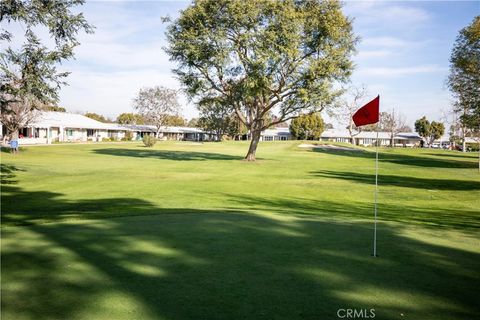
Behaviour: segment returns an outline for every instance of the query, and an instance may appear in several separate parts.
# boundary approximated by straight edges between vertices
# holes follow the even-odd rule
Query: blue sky
[[[358,48],[358,53],[354,58],[356,66],[352,79],[354,84],[366,84],[371,97],[381,94],[383,111],[394,108],[404,114],[412,126],[414,120],[424,115],[433,120],[441,120],[442,112],[448,110],[451,103],[450,95],[445,85],[445,80],[448,74],[450,52],[459,30],[470,23],[475,15],[480,14],[480,2],[476,1],[404,1],[400,2],[384,1],[346,1],[343,12],[354,19],[354,31],[361,39]],[[173,65],[161,48],[166,45],[164,33],[165,29],[160,17],[167,15],[177,17],[180,10],[188,5],[189,1],[115,1],[88,1],[81,9],[89,21],[97,27],[94,35],[80,35],[81,46],[76,49],[76,59],[64,64],[64,68],[72,72],[68,80],[70,85],[62,89],[60,105],[71,111],[83,112],[87,111],[100,113],[115,118],[120,112],[132,112],[131,101],[140,88],[145,86],[162,85],[173,88],[180,88],[171,71]],[[197,115],[195,108],[182,98],[184,117],[191,118]]]

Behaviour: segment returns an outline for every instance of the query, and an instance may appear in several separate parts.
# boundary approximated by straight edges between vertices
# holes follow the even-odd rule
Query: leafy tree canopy
[[[144,118],[146,123],[156,126],[156,136],[158,139],[161,128],[167,125],[172,116],[178,116],[180,109],[180,105],[178,102],[177,92],[178,91],[161,86],[157,86],[153,87],[140,89],[133,102],[134,109]]]
[[[96,113],[92,113],[88,112],[83,115],[89,118],[93,119],[100,122],[107,123],[112,122],[106,118],[102,115]]]
[[[460,121],[467,127],[471,129],[476,129],[480,128],[480,37],[480,16],[476,16],[470,25],[464,28],[460,31],[453,48],[450,61],[450,74],[448,80],[448,84],[456,99],[455,104],[455,108],[460,114]]]
[[[198,121],[198,126],[209,132],[216,134],[218,140],[222,140],[225,134],[232,137],[243,133],[241,122],[236,114],[232,109],[225,105],[211,100],[208,105],[204,103],[199,106],[200,114]]]
[[[438,139],[443,135],[445,131],[445,127],[443,123],[439,122],[432,121],[431,125],[429,126],[431,127],[430,131],[430,142],[433,143],[433,141]]]
[[[77,34],[82,30],[88,33],[93,32],[93,28],[85,19],[82,13],[74,13],[72,9],[83,4],[83,0],[58,1],[54,0],[3,0],[0,7],[1,12],[0,17],[3,26],[8,27],[11,22],[17,22],[21,24],[24,30],[24,44],[17,49],[10,46],[0,53],[0,69],[2,73],[1,81],[2,97],[2,107],[12,101],[17,101],[23,97],[32,96],[37,101],[39,105],[58,101],[58,91],[61,85],[65,84],[64,79],[69,72],[60,72],[56,69],[56,65],[74,56],[73,49],[78,45]],[[45,26],[54,42],[53,48],[49,48],[41,42],[39,37],[34,32],[39,25]],[[8,43],[12,40],[12,34],[7,29],[2,29],[0,38]]]
[[[67,112],[66,108],[57,106],[49,106],[44,109],[47,111],[63,112]]]
[[[185,120],[182,116],[178,115],[169,115],[166,120],[166,125],[169,126],[178,126],[183,127],[186,125],[186,121]]]
[[[71,59],[74,55],[73,50],[79,43],[77,39],[78,33],[82,31],[93,33],[93,28],[85,19],[82,13],[77,13],[77,7],[83,4],[83,0],[60,1],[56,0],[1,0],[0,5],[0,41],[2,41],[2,50],[0,54],[0,92],[1,122],[9,131],[14,132],[28,124],[35,116],[34,110],[53,104],[58,101],[58,93],[69,73],[57,71],[56,66],[66,60]],[[53,45],[49,47],[44,44],[36,33],[40,27],[45,27],[53,41]],[[21,26],[24,31],[23,38],[13,39],[13,35],[9,30],[13,23]],[[11,46],[12,39],[15,45]]]
[[[423,117],[415,121],[415,130],[421,137],[426,138],[429,136],[430,136],[431,130],[430,122],[427,120],[425,116],[423,116]]]
[[[353,67],[350,57],[353,52],[356,39],[353,35],[351,21],[342,13],[340,1],[294,0],[277,1],[265,0],[234,0],[230,1],[198,0],[182,12],[179,18],[169,26],[167,34],[169,45],[166,51],[177,65],[175,71],[188,95],[199,104],[212,99],[231,108],[250,131],[252,139],[246,160],[255,160],[255,153],[262,130],[298,116],[303,113],[320,111],[333,102],[340,92],[333,89],[334,83],[347,81]],[[269,113],[276,113],[276,121],[267,121]]]
[[[188,127],[197,127],[199,126],[198,122],[200,120],[197,118],[193,118],[189,120],[187,124]]]
[[[313,114],[303,115],[292,120],[290,126],[290,131],[294,137],[295,137],[299,140],[318,140],[325,128],[324,122],[322,118],[317,112]]]
[[[438,139],[443,135],[445,131],[445,127],[443,123],[434,121],[430,123],[424,115],[422,118],[418,119],[415,123],[415,130],[421,137],[425,139],[430,146],[434,141]]]
[[[134,124],[138,125],[145,124],[145,120],[141,115],[133,113],[122,113],[117,117],[116,122],[120,123],[121,124]]]

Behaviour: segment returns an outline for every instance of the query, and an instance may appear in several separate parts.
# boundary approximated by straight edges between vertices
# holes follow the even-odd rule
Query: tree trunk
[[[251,140],[248,152],[244,159],[247,161],[255,161],[256,159],[255,155],[261,135],[261,130],[256,130],[251,133]]]
[[[12,130],[10,134],[11,141],[12,140],[17,140],[19,139],[19,135],[18,131],[21,129],[17,128],[13,130]]]

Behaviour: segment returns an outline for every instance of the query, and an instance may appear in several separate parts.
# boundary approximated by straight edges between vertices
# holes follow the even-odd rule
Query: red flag
[[[357,127],[365,125],[377,123],[379,120],[379,95],[376,98],[369,102],[358,110],[353,116],[353,121]]]

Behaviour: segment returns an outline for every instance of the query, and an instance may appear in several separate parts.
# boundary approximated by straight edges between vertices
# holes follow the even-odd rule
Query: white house
[[[31,144],[49,144],[53,142],[79,142],[111,140],[112,141],[125,139],[132,140],[139,140],[146,134],[155,134],[157,130],[155,126],[147,125],[123,125],[115,123],[103,123],[79,114],[75,114],[63,112],[39,112],[35,121],[31,123],[25,128],[21,130],[19,143],[24,145]],[[167,140],[184,140],[201,141],[210,139],[213,137],[199,128],[179,127],[163,127],[159,133],[159,138]]]
[[[281,141],[290,140],[294,139],[290,132],[288,127],[281,127],[277,128],[274,128],[268,129],[262,132],[260,140],[263,141]]]
[[[292,140],[294,138],[290,132],[288,127],[284,127],[280,128],[273,128],[263,131],[261,135],[261,141],[273,141]],[[421,138],[417,133],[409,132],[402,132],[404,133],[399,133],[394,136],[394,145],[400,147],[412,147],[420,144]],[[320,141],[326,141],[350,143],[352,139],[348,131],[344,130],[328,129],[321,134]],[[361,132],[354,136],[354,143],[357,145],[369,146],[374,145],[377,138],[377,132]],[[386,132],[378,132],[378,139],[381,146],[390,146],[390,133]]]
[[[20,144],[43,144],[62,141],[100,141],[101,139],[109,137],[109,131],[118,131],[118,128],[111,125],[102,123],[79,114],[75,114],[59,112],[40,112],[35,121],[30,124],[20,132]]]
[[[403,132],[395,135],[393,140],[394,142],[394,146],[405,147],[412,147],[420,144],[421,138],[417,133],[409,132]],[[352,139],[348,131],[344,130],[329,129],[323,132],[321,136],[322,141],[342,142],[351,143]],[[377,138],[377,132],[371,132],[363,131],[354,136],[354,143],[357,145],[369,146],[374,145]],[[378,137],[379,145],[384,146],[389,146],[391,142],[391,136],[389,132],[378,132]]]

